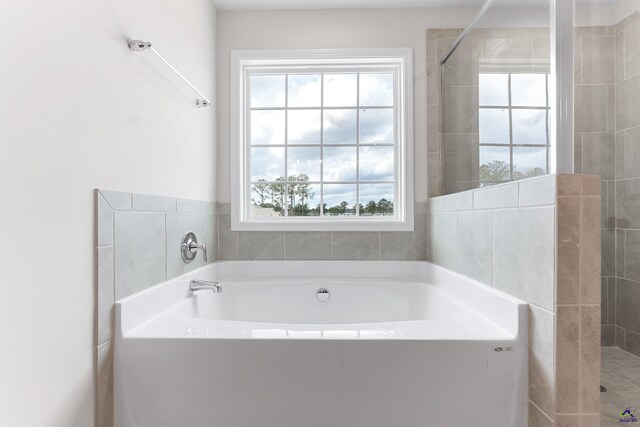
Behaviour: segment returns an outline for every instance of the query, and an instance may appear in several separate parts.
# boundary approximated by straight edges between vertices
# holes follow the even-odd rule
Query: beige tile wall
[[[600,182],[598,177],[583,175],[550,175],[541,177],[438,197],[430,199],[429,234],[429,258],[434,262],[457,271],[523,299],[530,303],[529,402],[530,426],[586,425],[599,419],[600,347]]]
[[[230,203],[219,203],[218,225],[219,229],[218,251],[220,260],[423,260],[427,260],[427,203],[416,203],[414,209],[414,231],[362,232],[358,231],[350,232],[287,232],[231,231]]]

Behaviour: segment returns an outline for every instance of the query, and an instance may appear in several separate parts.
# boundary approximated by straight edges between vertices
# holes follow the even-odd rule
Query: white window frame
[[[381,48],[377,49],[328,49],[306,50],[232,50],[231,55],[231,178],[231,229],[239,231],[412,231],[414,226],[413,163],[413,121],[412,48]],[[395,186],[394,215],[387,217],[301,217],[249,218],[249,209],[251,194],[248,174],[250,169],[248,149],[250,142],[245,139],[247,124],[245,120],[247,105],[246,81],[248,73],[253,70],[281,70],[293,67],[300,70],[316,68],[320,66],[348,69],[355,66],[395,68],[397,75],[395,110],[396,139],[395,144]]]

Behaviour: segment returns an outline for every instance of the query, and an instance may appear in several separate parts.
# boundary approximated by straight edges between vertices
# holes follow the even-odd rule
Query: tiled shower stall
[[[640,356],[640,312],[636,309],[640,301],[640,12],[635,12],[615,25],[605,26],[576,26],[574,39],[575,129],[575,172],[602,176],[602,221],[602,345],[619,347]],[[429,195],[434,196],[476,188],[481,185],[478,172],[480,145],[478,123],[478,73],[483,72],[492,73],[499,64],[502,71],[532,73],[549,72],[549,28],[478,28],[471,32],[454,57],[442,69],[439,61],[462,30],[448,29],[432,29],[427,32],[429,105],[428,121],[431,125],[428,136],[429,164]]]

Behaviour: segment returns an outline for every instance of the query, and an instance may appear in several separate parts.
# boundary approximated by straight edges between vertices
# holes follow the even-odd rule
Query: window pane
[[[321,75],[288,75],[288,107],[321,107]]]
[[[320,144],[321,134],[321,110],[288,110],[287,132],[288,144]]]
[[[348,184],[349,185],[339,184],[323,184],[323,194],[324,212],[325,216],[355,216],[356,192],[356,185]]]
[[[360,204],[364,207],[361,210],[361,216],[384,216],[393,215],[394,211],[394,184],[360,184]]]
[[[323,173],[324,181],[352,181],[356,180],[357,174],[357,148],[355,147],[324,147],[323,156]]]
[[[357,96],[357,74],[324,74],[324,98],[323,102],[325,107],[335,107],[356,106]]]
[[[508,91],[508,74],[479,74],[479,105],[494,106],[509,106]]]
[[[307,148],[295,147],[288,149],[288,168],[287,172],[289,181],[320,181],[320,147]]]
[[[393,74],[384,74],[380,73],[372,74],[364,74],[360,74],[360,106],[387,106],[392,107],[394,103],[394,78]]]
[[[284,130],[285,126],[285,111],[251,111],[251,145],[281,144],[285,144],[285,134]]]
[[[513,156],[514,179],[520,179],[547,174],[547,147],[514,147]]]
[[[509,144],[509,111],[506,109],[491,109],[481,108],[479,111],[479,119],[480,143],[490,143]]]
[[[534,144],[547,145],[547,110],[521,109],[514,109],[512,113],[513,139],[513,144]]]
[[[394,147],[389,146],[377,147],[368,146],[366,147],[360,147],[360,180],[394,181]]]
[[[324,139],[324,144],[355,144],[357,136],[357,125],[356,110],[352,109],[342,109],[338,110],[325,110],[323,123]]]
[[[479,179],[482,184],[492,184],[509,181],[510,179],[510,151],[508,147],[492,147],[480,146],[479,157],[480,161],[479,174]]]
[[[360,143],[394,143],[393,109],[360,109]]]
[[[287,184],[288,198],[288,216],[320,216],[320,184]]]
[[[284,180],[285,149],[278,147],[253,147],[251,150],[251,172],[250,170],[251,181],[265,180],[268,181]]]
[[[543,107],[547,106],[546,93],[547,93],[546,80],[546,74],[512,74],[511,80],[512,90],[512,106],[538,106]]]
[[[251,185],[251,217],[277,217],[283,215],[284,194],[285,184],[274,184],[258,182]]]
[[[285,75],[252,75],[250,78],[251,89],[250,87],[251,98],[250,102],[251,108],[284,107],[285,105]]]

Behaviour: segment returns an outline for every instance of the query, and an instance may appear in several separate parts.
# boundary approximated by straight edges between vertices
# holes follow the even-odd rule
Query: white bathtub
[[[115,379],[116,427],[419,427],[473,426],[510,427],[527,426],[527,307],[522,302],[448,270],[423,262],[284,262],[236,261],[215,263],[116,302]],[[224,292],[200,291],[194,294],[187,290],[190,279],[220,280]],[[320,287],[330,290],[330,300],[321,303],[315,295]]]

